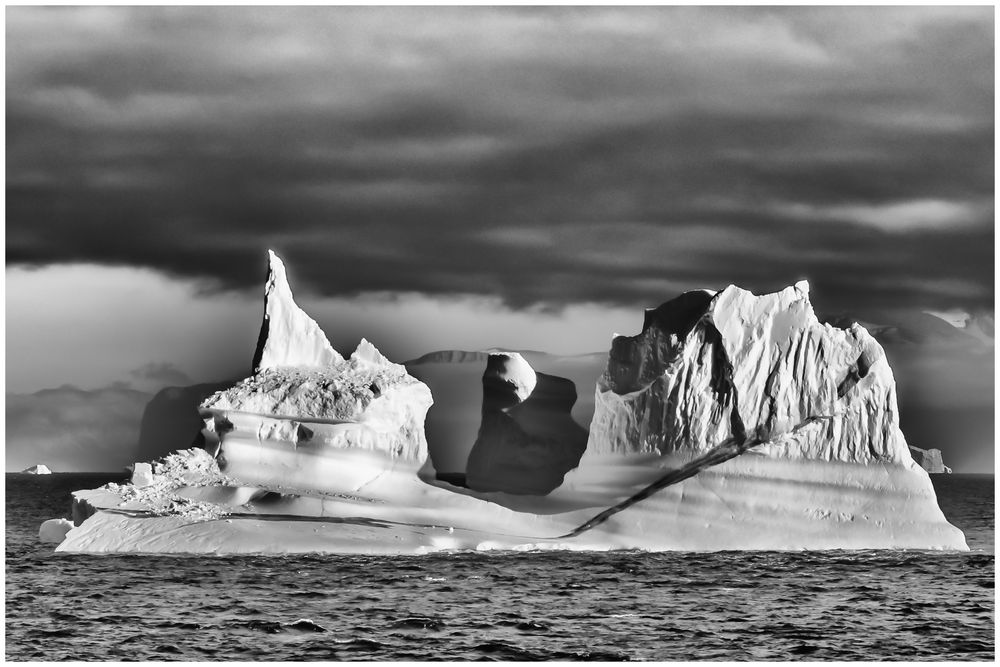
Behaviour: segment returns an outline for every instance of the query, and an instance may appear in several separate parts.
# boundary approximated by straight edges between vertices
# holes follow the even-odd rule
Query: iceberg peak
[[[253,362],[253,374],[267,368],[295,366],[302,367],[324,367],[342,362],[343,358],[332,346],[320,326],[295,303],[287,278],[284,263],[273,250],[268,250],[269,268],[265,289],[265,309]]]
[[[351,356],[351,360],[377,366],[389,366],[393,363],[380,352],[375,345],[363,337],[357,347]]]
[[[484,384],[494,385],[498,388],[505,388],[513,394],[518,402],[522,402],[530,396],[537,383],[537,377],[535,372],[527,361],[518,352],[499,352],[490,353],[483,378]]]

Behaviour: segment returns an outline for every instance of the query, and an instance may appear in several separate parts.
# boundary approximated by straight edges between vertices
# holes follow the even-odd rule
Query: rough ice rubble
[[[109,483],[95,490],[77,491],[73,493],[73,510],[74,522],[81,522],[101,509],[105,509],[110,501],[115,510],[159,516],[179,515],[187,518],[201,520],[223,516],[228,513],[222,508],[211,504],[195,502],[178,491],[193,486],[221,486],[235,482],[219,470],[217,463],[206,451],[199,449],[187,449],[176,452],[151,463],[140,464],[149,468],[140,473],[141,484],[135,484],[135,473],[132,482],[125,484]]]
[[[286,367],[265,369],[229,389],[209,397],[200,407],[206,423],[203,433],[211,451],[216,454],[228,473],[247,483],[269,484],[276,487],[320,490],[333,493],[350,493],[391,470],[414,475],[427,458],[427,446],[423,431],[423,418],[432,401],[428,388],[408,375],[402,366],[386,361],[371,344],[364,340],[350,358],[325,367]]]
[[[606,371],[595,392],[595,412],[586,453],[560,486],[545,496],[458,488],[434,480],[421,425],[431,392],[364,342],[349,360],[313,354],[293,367],[256,364],[257,374],[204,402],[210,456],[187,454],[190,462],[218,463],[221,469],[187,472],[142,489],[128,487],[76,493],[78,526],[59,547],[60,551],[421,553],[434,550],[488,548],[653,549],[966,548],[962,534],[944,521],[926,475],[908,456],[896,421],[894,385],[886,363],[860,326],[844,331],[816,324],[805,283],[759,298],[732,286],[720,293],[692,292],[649,312],[642,334],[615,339]],[[259,346],[260,358],[302,359],[284,348],[305,337],[307,350],[324,350],[329,341],[292,302],[282,269],[268,280],[269,311],[289,327],[269,327]],[[620,506],[665,475],[690,465],[736,432],[768,442],[665,488],[577,535],[573,531],[610,507]],[[495,378],[510,395],[507,415],[541,397],[542,375],[507,358]],[[552,417],[561,410],[539,410],[526,424],[565,436]],[[801,426],[817,410],[830,419]],[[490,446],[503,449],[503,437]]]
[[[96,489],[73,491],[71,508],[73,520],[55,519],[44,522],[39,530],[42,541],[62,542],[69,536],[73,551],[114,551],[118,549],[108,547],[130,539],[128,532],[118,535],[92,528],[95,522],[86,523],[89,519],[113,512],[124,519],[139,517],[173,517],[183,524],[216,520],[227,516],[228,509],[218,504],[202,502],[185,495],[185,491],[193,486],[222,488],[235,482],[219,471],[216,461],[203,449],[188,449],[178,451],[151,463],[136,464],[130,484],[109,483]],[[137,471],[140,484],[135,484]],[[50,538],[46,541],[43,532]]]

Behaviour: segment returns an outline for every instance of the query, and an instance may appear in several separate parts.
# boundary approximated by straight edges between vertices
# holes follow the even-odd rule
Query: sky
[[[761,294],[809,278],[816,309],[878,320],[906,310],[993,311],[994,298],[994,28],[992,7],[791,8],[745,7],[532,8],[450,7],[11,7],[6,8],[6,390],[22,394],[67,385],[94,390],[117,386],[152,392],[159,386],[235,378],[247,373],[260,319],[266,248],[274,248],[286,262],[296,297],[345,353],[364,335],[398,361],[437,349],[501,346],[578,353],[607,349],[612,334],[638,331],[642,312],[688,289],[736,284]]]

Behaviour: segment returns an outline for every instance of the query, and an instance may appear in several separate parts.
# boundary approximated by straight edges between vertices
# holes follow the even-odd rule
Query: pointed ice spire
[[[351,355],[351,359],[363,362],[372,365],[381,365],[383,366],[392,364],[373,344],[363,337],[355,350]]]
[[[287,280],[284,264],[274,252],[269,250],[269,271],[265,291],[265,309],[258,342],[253,361],[253,373],[264,369],[283,366],[328,366],[344,360],[332,346],[318,324],[295,304]]]

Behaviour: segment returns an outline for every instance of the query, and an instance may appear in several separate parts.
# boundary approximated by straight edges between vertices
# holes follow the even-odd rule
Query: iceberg
[[[648,468],[634,476],[646,485],[635,490],[640,498],[652,486],[656,495],[628,508],[634,520],[662,513],[672,517],[672,549],[895,548],[967,549],[963,534],[945,520],[926,472],[913,460],[898,424],[895,382],[881,347],[858,323],[844,329],[818,322],[810,301],[808,282],[760,297],[732,285],[718,293],[707,290],[690,292],[647,312],[642,330],[637,336],[615,336],[606,371],[598,381],[595,410],[586,454],[564,485],[583,493],[606,492],[610,475],[600,469]],[[671,481],[669,488],[656,488],[663,478]],[[678,471],[692,473],[677,484]],[[668,471],[658,480],[654,468]]]
[[[204,448],[183,450],[152,463],[146,485],[124,484],[73,493],[74,527],[56,549],[68,552],[280,553],[285,552],[408,554],[460,549],[690,550],[876,548],[967,549],[963,535],[941,513],[927,473],[914,461],[899,428],[893,375],[877,342],[857,323],[845,329],[818,323],[804,283],[760,297],[736,287],[687,293],[647,312],[640,334],[614,337],[603,372],[589,380],[579,371],[591,363],[497,350],[435,354],[404,366],[391,362],[365,339],[347,359],[336,352],[318,325],[295,305],[281,260],[270,252],[264,317],[251,376],[208,397],[201,405]],[[433,405],[436,423],[460,425],[444,442],[426,421]]]
[[[539,396],[555,388],[555,395],[562,397],[557,401],[532,402],[535,408],[554,408],[544,416],[545,422],[561,422],[570,432],[583,433],[582,447],[586,447],[586,436],[593,416],[596,379],[606,368],[607,352],[567,356],[561,356],[535,351],[491,348],[477,351],[444,350],[430,353],[404,363],[408,372],[431,389],[434,401],[425,418],[425,428],[430,454],[439,478],[465,479],[470,452],[479,438],[486,404],[487,366],[491,356],[518,354],[543,381]],[[573,423],[566,422],[564,405],[572,403],[569,413]],[[545,411],[531,410],[536,413],[536,423]]]
[[[67,533],[74,527],[73,522],[61,518],[59,519],[51,519],[42,523],[39,528],[39,541],[49,543],[61,543],[64,539]]]
[[[136,487],[145,487],[153,484],[154,480],[151,463],[141,462],[136,462],[133,467],[133,471],[131,477],[131,484]]]
[[[468,456],[465,481],[468,488],[480,491],[500,491],[524,495],[546,495],[561,485],[567,472],[577,466],[587,444],[587,431],[572,420],[571,410],[577,398],[574,383],[563,378],[536,372],[519,353],[495,353],[489,355],[483,377],[483,405],[478,436]]]
[[[926,471],[931,474],[948,474],[952,473],[952,469],[944,464],[942,454],[940,450],[935,448],[923,449],[911,445],[909,448],[915,461]]]
[[[37,464],[21,471],[22,474],[42,475],[49,474],[52,472],[46,465],[42,464]]]

